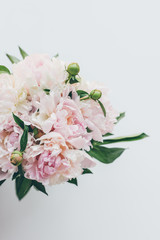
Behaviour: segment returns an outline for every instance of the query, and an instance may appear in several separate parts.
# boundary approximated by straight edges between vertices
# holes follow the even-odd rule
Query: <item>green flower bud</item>
[[[67,71],[70,75],[75,76],[79,73],[80,69],[79,65],[77,64],[79,63],[72,63],[68,65]]]
[[[90,93],[90,97],[94,100],[97,100],[101,98],[102,94],[103,93],[99,90],[95,89],[96,90],[92,90]]]
[[[11,156],[10,161],[14,166],[18,166],[22,163],[23,157],[23,153],[18,151],[13,151],[15,152],[12,152]]]

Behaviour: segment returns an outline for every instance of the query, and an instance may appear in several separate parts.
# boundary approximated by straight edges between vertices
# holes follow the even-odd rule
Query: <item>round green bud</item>
[[[18,166],[22,163],[23,157],[23,153],[18,151],[13,151],[11,155],[10,161],[14,166]]]
[[[70,75],[75,76],[79,73],[80,69],[79,65],[77,64],[79,63],[72,63],[68,65],[67,71]]]
[[[93,100],[97,100],[101,98],[102,94],[103,93],[99,90],[95,89],[90,92],[90,96]]]

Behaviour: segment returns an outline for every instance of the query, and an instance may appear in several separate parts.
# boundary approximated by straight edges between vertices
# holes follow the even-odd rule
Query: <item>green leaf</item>
[[[102,110],[105,117],[106,117],[106,111],[104,106],[100,100],[98,100],[98,102]]]
[[[39,133],[38,128],[35,127],[33,130],[34,136],[35,137],[38,133],[38,131]]]
[[[148,137],[148,135],[144,133],[142,133],[140,134],[131,136],[119,137],[111,139],[106,139],[102,141],[104,142],[93,142],[94,145],[102,145],[114,143],[121,142],[135,141],[143,139],[147,137]]]
[[[20,175],[24,175],[24,171],[23,170],[22,165],[19,165],[18,167],[18,171]]]
[[[27,126],[29,128],[29,132],[33,132],[33,128],[32,130],[31,126],[25,125],[23,121],[17,116],[13,113],[12,113],[14,120],[17,124],[17,125],[23,129],[24,131],[24,127]]]
[[[50,93],[50,89],[43,89],[48,96]]]
[[[70,91],[68,95],[72,100],[72,91]]]
[[[100,146],[95,146],[87,153],[92,157],[93,157],[103,163],[107,164],[111,163],[115,160],[123,153],[125,149],[123,148],[108,148]]]
[[[21,55],[23,59],[27,56],[29,55],[20,47],[19,46],[19,50]]]
[[[77,178],[72,178],[71,180],[67,180],[69,181],[67,182],[75,185],[78,186],[78,183]]]
[[[81,97],[80,98],[86,97],[84,96],[89,96],[89,94],[85,91],[81,90],[77,90],[77,94]]]
[[[112,136],[114,134],[110,133],[107,133],[102,136],[105,137]]]
[[[24,151],[26,148],[28,140],[28,134],[29,130],[31,132],[33,131],[31,127],[24,124],[24,123],[18,116],[14,115],[14,114],[13,112],[13,117],[15,121],[18,125],[19,126],[24,130],[23,134],[20,141],[20,149],[21,147],[20,151],[23,152],[24,152]]]
[[[12,177],[12,180],[14,180],[18,177],[20,176],[20,172],[18,171],[19,172],[15,172]]]
[[[13,174],[12,179],[13,180],[15,180],[17,177],[24,176],[24,173],[21,163],[18,167],[18,171]]]
[[[6,180],[1,180],[0,182],[0,186],[7,180],[5,179]]]
[[[93,174],[90,169],[84,168],[83,171],[82,175],[83,173],[83,175],[86,174]]]
[[[19,59],[11,55],[7,54],[6,55],[11,62],[12,64],[17,63],[20,61]]]
[[[56,55],[54,55],[55,58],[59,57],[59,56],[58,52]]]
[[[94,130],[92,130],[87,127],[86,129],[88,133],[90,133]]]
[[[16,193],[19,200],[21,200],[28,192],[32,186],[32,180],[28,179],[23,176],[19,176],[21,177],[17,177],[16,180]]]
[[[125,117],[125,112],[124,112],[120,113],[120,114],[117,118],[117,122],[115,123],[117,123],[122,119]]]
[[[20,118],[13,113],[12,112],[14,120],[17,124],[17,125],[23,129],[24,129],[25,124],[24,123]]]
[[[0,74],[5,73],[10,74],[10,72],[8,68],[2,65],[0,65]]]
[[[37,189],[36,190],[40,191],[45,194],[48,195],[48,193],[47,193],[45,188],[43,184],[34,180],[35,181],[32,181],[33,186]]]
[[[20,141],[20,151],[23,152],[25,151],[27,145],[28,139],[28,132],[29,130],[27,126],[25,125],[24,127],[24,131]]]
[[[71,76],[69,79],[69,83],[72,84],[80,82],[76,79],[76,77],[75,76]]]

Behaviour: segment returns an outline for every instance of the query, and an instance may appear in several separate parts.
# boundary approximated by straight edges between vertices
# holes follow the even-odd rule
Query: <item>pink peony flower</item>
[[[87,125],[82,115],[80,110],[74,101],[68,97],[69,96],[65,94],[69,91],[67,87],[64,91],[64,97],[61,97],[59,90],[51,91],[48,96],[44,91],[38,93],[38,99],[34,103],[34,107],[39,110],[31,114],[29,118],[28,118],[30,123],[40,129],[45,133],[49,133],[51,130],[60,133],[73,148],[89,150],[91,138],[91,134],[88,134],[86,129]]]
[[[99,104],[93,100],[91,98],[90,100],[86,100],[81,102],[80,105],[81,110],[86,123],[89,129],[91,130],[92,138],[97,141],[101,141],[103,140],[102,135],[107,134],[105,133],[110,133],[113,131],[114,125],[116,121],[117,114],[113,109],[109,102],[103,102],[106,110],[106,117],[105,117],[101,108]]]
[[[80,110],[76,104],[72,99],[62,98],[61,99],[61,100],[58,106],[57,105],[56,114],[57,120],[54,126],[55,131],[60,133],[66,140],[69,143],[75,148],[78,149],[82,149],[89,150],[91,145],[91,135],[86,132],[87,125],[84,119]]]
[[[60,134],[55,132],[50,133],[45,135],[41,137],[41,138],[37,140],[41,142],[39,143],[41,144],[32,146],[28,149],[24,155],[25,160],[23,163],[23,167],[25,171],[25,177],[31,179],[41,182],[46,185],[47,184],[51,185],[60,183],[65,182],[69,179],[78,177],[83,171],[82,167],[87,166],[91,167],[95,165],[93,161],[87,154],[82,151],[76,150],[70,150],[67,145],[64,138]]]
[[[106,111],[106,118],[98,102],[91,99],[85,100],[80,101],[80,100],[79,96],[75,93],[74,94],[74,100],[80,109],[87,126],[92,132],[91,133],[93,139],[97,141],[103,141],[103,137],[102,136],[107,133],[111,133],[117,120],[116,121],[116,117],[119,115],[117,111],[114,110],[112,106],[108,100],[108,91],[105,87],[98,85],[91,84],[83,82],[78,86],[79,90],[81,86],[85,88],[83,90],[87,91],[89,93],[94,89],[98,89],[102,92],[102,96],[100,99],[104,106]]]
[[[9,133],[8,133],[5,131],[4,131],[0,133],[0,180],[3,180],[9,178],[16,170],[17,172],[17,167],[13,166],[10,162],[11,153],[15,150],[13,149],[15,149],[19,147],[19,134],[15,132]]]
[[[23,133],[23,131],[14,121],[10,121],[9,123],[5,125],[4,130],[0,132],[0,180],[6,179],[6,178],[10,177],[13,173],[17,171],[17,167],[16,167],[10,163],[10,160],[12,152],[16,150],[20,151],[20,140]],[[32,135],[30,134],[28,135],[28,139],[27,148],[29,149],[31,145],[33,145],[34,140]]]

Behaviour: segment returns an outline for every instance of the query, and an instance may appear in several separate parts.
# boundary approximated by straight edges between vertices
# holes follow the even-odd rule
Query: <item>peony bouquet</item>
[[[93,82],[86,82],[79,74],[80,68],[77,63],[66,64],[56,56],[51,59],[48,55],[38,54],[28,56],[25,51],[19,48],[23,60],[7,54],[7,56],[13,64],[12,73],[4,66],[0,65],[0,186],[10,177],[15,181],[16,189],[16,193],[19,200],[23,198],[32,187],[46,194],[45,186],[58,184],[66,182],[77,185],[77,179],[80,175],[92,173],[90,169],[96,165],[96,160],[106,164],[111,163],[116,159],[124,152],[125,148],[109,148],[105,145],[118,142],[139,140],[148,136],[143,133],[139,135],[123,137],[113,138],[112,134],[114,126],[124,117],[125,113],[119,113],[114,110],[108,99],[108,93],[105,87]]]

